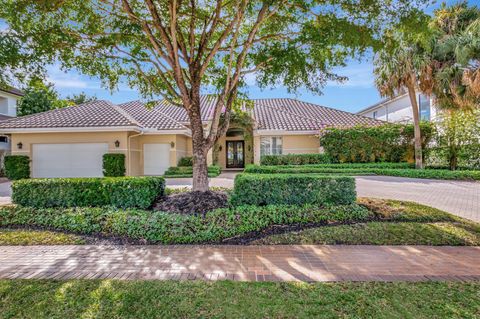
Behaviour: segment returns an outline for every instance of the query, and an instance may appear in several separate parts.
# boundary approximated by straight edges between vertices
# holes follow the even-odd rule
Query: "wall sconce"
[[[118,148],[120,145],[120,141],[118,140],[117,139],[114,143],[116,148]]]
[[[251,145],[248,145],[248,151],[251,151]]]
[[[219,146],[219,151],[222,151],[222,146]]]
[[[19,149],[22,149],[23,147],[23,145],[20,141],[17,145],[18,150]]]
[[[170,144],[171,148],[174,148],[175,147],[175,143],[172,141]]]

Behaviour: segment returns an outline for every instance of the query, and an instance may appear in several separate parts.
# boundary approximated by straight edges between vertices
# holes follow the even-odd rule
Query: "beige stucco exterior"
[[[184,134],[152,134],[130,131],[100,132],[63,132],[11,133],[12,155],[26,155],[32,158],[32,144],[61,144],[84,143],[108,143],[108,153],[122,153],[126,155],[126,175],[137,176],[144,175],[144,161],[143,154],[144,144],[169,144],[169,160],[170,166],[176,166],[181,157],[192,155],[192,138]],[[253,163],[260,164],[260,142],[261,136],[254,131],[253,135],[235,136],[230,137],[224,136],[216,143],[216,151],[209,151],[207,158],[209,165],[216,164],[226,169],[226,141],[233,140],[244,140],[245,165]],[[303,134],[289,135],[284,132],[264,136],[282,136],[283,154],[302,153],[320,153],[319,137],[313,134]],[[22,143],[22,150],[16,145]],[[115,144],[117,140],[120,144],[117,148]]]

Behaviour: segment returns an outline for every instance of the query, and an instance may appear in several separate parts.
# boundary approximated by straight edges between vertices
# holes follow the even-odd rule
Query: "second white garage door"
[[[144,144],[143,148],[144,164],[144,175],[163,175],[165,171],[169,168],[170,164],[170,144]]]
[[[34,144],[32,150],[32,176],[37,178],[42,177],[103,177],[103,172],[102,167],[103,155],[108,152],[108,143],[79,143],[77,144]]]

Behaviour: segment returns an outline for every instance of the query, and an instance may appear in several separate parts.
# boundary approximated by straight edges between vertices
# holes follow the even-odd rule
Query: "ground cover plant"
[[[260,161],[261,165],[297,165],[318,164],[324,164],[331,163],[330,157],[326,154],[286,154],[284,155],[266,155],[262,156]]]
[[[81,236],[59,232],[44,230],[18,229],[0,229],[0,246],[7,245],[11,246],[13,245],[17,246],[18,245],[24,246],[29,245],[69,245],[84,244],[85,240]]]

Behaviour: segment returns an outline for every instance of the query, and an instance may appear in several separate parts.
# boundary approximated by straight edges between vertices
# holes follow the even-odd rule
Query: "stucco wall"
[[[297,154],[320,153],[320,146],[319,137],[316,135],[276,135],[282,137],[282,154]],[[256,135],[258,136],[254,136],[254,164],[260,164],[260,142],[261,136]]]

